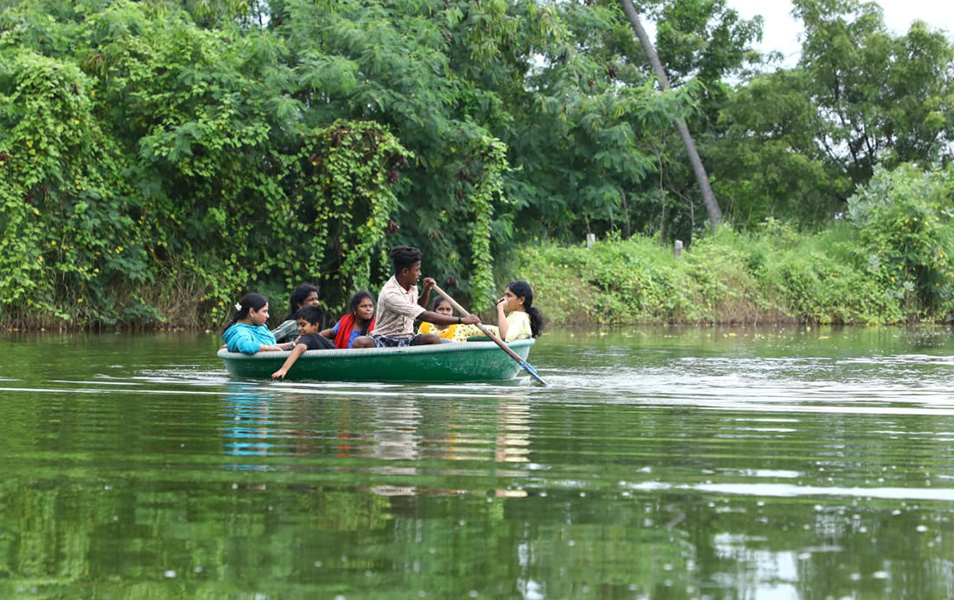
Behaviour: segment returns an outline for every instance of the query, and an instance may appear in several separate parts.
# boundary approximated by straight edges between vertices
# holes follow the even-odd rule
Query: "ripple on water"
[[[625,598],[679,585],[714,596],[777,597],[890,597],[869,586],[892,584],[895,597],[945,597],[930,585],[948,576],[954,474],[953,361],[894,336],[869,351],[816,339],[721,338],[710,334],[699,343],[679,337],[576,338],[574,348],[534,348],[534,362],[550,387],[530,383],[434,385],[243,381],[228,379],[220,362],[165,349],[159,359],[136,358],[124,369],[117,350],[100,365],[68,372],[8,370],[0,391],[0,441],[6,449],[6,535],[21,542],[63,538],[66,547],[107,549],[81,556],[94,572],[147,587],[162,578],[181,585],[209,584],[209,595],[235,592],[214,585],[236,571],[279,595],[371,597],[385,585],[397,598],[419,594],[424,579],[457,598],[479,588],[481,597],[506,597],[520,583],[526,596],[578,597],[586,585],[607,598]],[[50,573],[72,572],[49,553],[8,564],[52,565]],[[274,573],[295,573],[293,590]],[[84,597],[84,590],[70,589],[58,595]],[[23,554],[38,544],[12,543]],[[142,594],[163,597],[163,590],[153,587]]]

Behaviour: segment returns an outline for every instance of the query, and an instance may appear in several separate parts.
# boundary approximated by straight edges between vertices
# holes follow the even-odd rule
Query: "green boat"
[[[380,348],[337,350],[311,350],[302,354],[286,375],[285,380],[345,381],[368,382],[435,382],[502,381],[513,379],[522,368],[518,363],[493,342],[466,342],[396,348]],[[290,352],[262,352],[252,355],[230,352],[223,349],[217,355],[223,359],[230,375],[243,378],[267,379],[282,366]],[[507,345],[525,361],[534,339],[522,339]]]

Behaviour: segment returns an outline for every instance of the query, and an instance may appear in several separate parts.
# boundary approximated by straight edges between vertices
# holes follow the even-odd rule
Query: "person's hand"
[[[507,297],[499,297],[495,302],[495,304],[499,306],[500,305],[505,302],[506,298]]]
[[[472,325],[477,325],[481,323],[480,319],[476,315],[470,314],[461,318],[461,322],[465,324]]]
[[[286,372],[283,368],[278,370],[270,376],[274,379],[284,379]]]
[[[428,291],[432,289],[436,284],[436,280],[431,277],[425,277],[422,281],[424,291]]]

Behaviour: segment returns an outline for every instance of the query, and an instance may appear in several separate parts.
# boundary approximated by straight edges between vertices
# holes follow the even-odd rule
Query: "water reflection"
[[[495,460],[499,462],[512,463],[525,463],[529,461],[530,447],[530,404],[514,400],[499,403],[497,409],[497,423],[498,433],[496,440]]]
[[[225,403],[226,407],[223,431],[225,454],[236,456],[266,456],[274,446],[270,441],[272,435],[270,431],[270,412],[271,404],[268,396],[260,391],[257,386],[231,383],[226,387]],[[255,470],[266,470],[269,466],[260,464],[228,464],[227,468]]]
[[[555,331],[534,348],[534,363],[552,386],[364,384],[232,381],[202,347],[149,350],[156,344],[108,339],[102,356],[57,346],[69,360],[45,358],[42,343],[0,356],[0,448],[6,458],[0,508],[0,597],[104,597],[359,598],[391,597],[576,598],[942,598],[954,596],[954,341],[950,333],[918,335],[897,331],[700,332],[563,338]]]

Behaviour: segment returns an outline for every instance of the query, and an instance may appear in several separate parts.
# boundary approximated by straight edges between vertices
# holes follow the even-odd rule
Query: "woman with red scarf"
[[[375,322],[374,315],[374,298],[369,292],[362,290],[354,294],[350,300],[349,305],[350,314],[343,316],[331,329],[327,329],[320,332],[322,336],[333,340],[337,349],[350,349],[355,339],[360,336],[367,335],[373,330]]]

